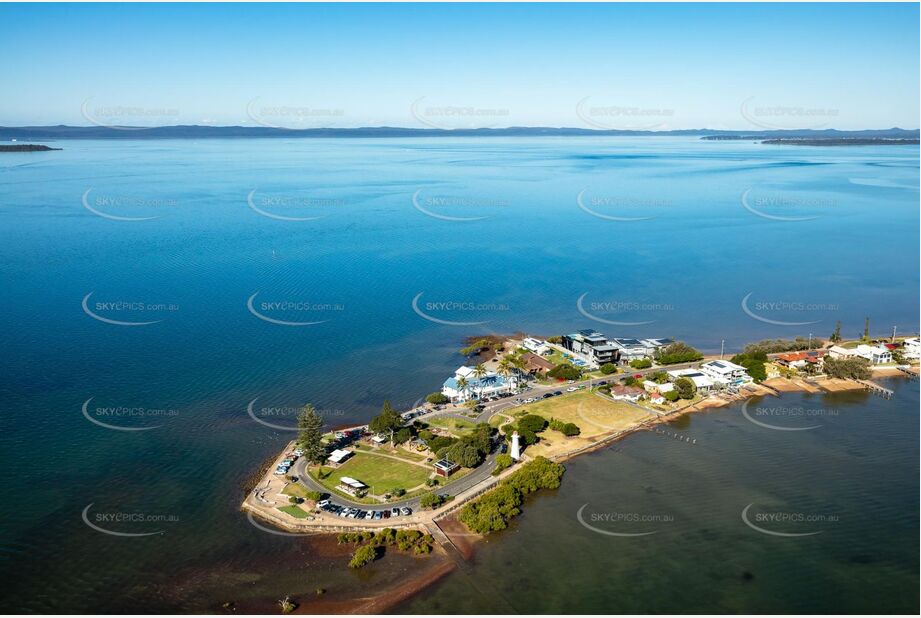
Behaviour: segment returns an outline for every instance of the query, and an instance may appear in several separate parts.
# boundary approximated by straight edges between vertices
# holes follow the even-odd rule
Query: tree
[[[834,343],[840,342],[842,338],[841,335],[841,323],[839,319],[836,323],[835,329],[830,337],[830,341]]]
[[[369,430],[374,433],[388,433],[399,429],[403,426],[403,421],[401,417],[391,406],[389,400],[385,400],[380,414],[372,419],[369,424]]]
[[[854,357],[835,359],[826,357],[824,360],[824,368],[826,375],[833,378],[848,379],[861,379],[865,380],[870,378],[872,374],[869,361],[860,357]]]
[[[753,353],[746,353],[738,354],[732,357],[731,362],[744,367],[751,378],[758,384],[768,376],[765,368],[765,364],[767,357],[766,353],[762,351],[758,351]]]
[[[423,508],[430,508],[435,509],[442,505],[446,501],[444,497],[434,492],[424,494],[420,499],[420,506]]]
[[[548,337],[546,341],[550,343],[558,344],[562,342],[562,337],[560,336],[550,336],[552,337]]]
[[[903,350],[899,348],[896,348],[891,351],[892,358],[895,363],[901,365],[906,363],[906,362]]]
[[[370,545],[362,545],[356,549],[348,564],[349,568],[358,569],[363,567],[377,559],[379,555],[379,550],[377,547]]]
[[[635,369],[641,369],[650,368],[652,365],[652,360],[643,358],[645,359],[635,359],[630,361],[630,366]]]
[[[667,401],[672,402],[676,402],[679,398],[678,392],[674,389],[663,393],[663,395]]]
[[[865,316],[865,323],[862,340],[865,342],[870,342],[870,318]]]
[[[393,442],[398,445],[406,442],[413,438],[414,434],[412,429],[409,427],[401,427],[393,436]]]
[[[303,456],[311,463],[320,463],[325,457],[325,449],[321,442],[322,438],[322,434],[323,420],[316,411],[313,405],[307,404],[301,411],[298,418],[298,426],[299,430],[297,442],[298,446],[303,452]]]
[[[544,430],[548,423],[543,417],[533,414],[528,414],[519,419],[517,425],[519,432],[525,430],[538,433]]]
[[[600,370],[602,374],[607,375],[615,374],[617,371],[617,366],[611,363],[606,363],[600,366]]]
[[[693,399],[697,390],[696,386],[692,380],[683,377],[677,379],[675,382],[675,389],[681,399],[687,399],[685,400]]]
[[[465,377],[461,376],[456,381],[457,386],[457,390],[460,394],[462,399],[466,399],[467,395],[468,387],[468,382]]]
[[[434,405],[442,405],[447,403],[451,400],[447,396],[440,392],[433,392],[426,397],[426,401]]]
[[[509,454],[500,454],[496,456],[495,463],[496,465],[494,470],[493,475],[497,475],[512,465],[513,465],[513,460]]]
[[[664,365],[696,361],[702,359],[703,355],[696,349],[682,342],[678,341],[667,346],[663,349],[657,351],[657,359],[659,363]]]
[[[550,377],[558,379],[571,380],[576,380],[580,379],[582,374],[581,369],[569,363],[563,362],[552,369],[546,374]]]

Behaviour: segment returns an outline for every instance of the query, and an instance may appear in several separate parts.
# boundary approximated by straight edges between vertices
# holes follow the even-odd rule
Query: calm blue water
[[[612,336],[671,336],[710,351],[765,337],[829,334],[839,319],[846,335],[859,332],[869,315],[874,333],[918,331],[918,149],[909,147],[812,148],[661,138],[437,139],[404,140],[64,141],[62,152],[5,154],[0,159],[0,220],[6,315],[0,330],[3,412],[0,428],[0,460],[9,473],[1,511],[2,572],[17,574],[21,586],[3,591],[8,610],[93,610],[149,598],[145,585],[177,570],[228,555],[265,558],[270,544],[236,512],[242,481],[291,434],[262,426],[246,414],[252,399],[256,416],[282,426],[292,421],[295,408],[311,401],[335,424],[367,419],[387,397],[403,407],[436,388],[461,361],[456,352],[464,335],[522,330],[545,335],[592,326]],[[119,538],[100,535],[80,520],[89,504],[91,516],[127,512],[179,519],[164,523],[123,522],[109,527],[125,532],[165,529],[163,537]],[[142,431],[110,430],[87,421],[80,409],[88,399],[89,417],[120,427],[158,427]],[[287,327],[256,318],[246,307],[254,293],[253,309],[274,320],[323,323]],[[80,305],[88,294],[87,309],[105,320],[157,323],[123,327],[94,319]],[[420,318],[411,303],[421,293],[416,307],[437,320],[478,325],[442,324]]]

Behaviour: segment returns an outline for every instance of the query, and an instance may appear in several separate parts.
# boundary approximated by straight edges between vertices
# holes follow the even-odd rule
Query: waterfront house
[[[714,387],[714,381],[700,371],[696,369],[687,368],[687,369],[672,370],[667,372],[670,381],[674,382],[681,378],[686,378],[691,380],[694,384],[698,392],[707,393]]]
[[[779,354],[774,361],[779,365],[799,369],[804,368],[807,364],[811,364],[817,367],[821,367],[823,359],[826,353],[823,349],[816,351],[802,351]]]
[[[903,355],[905,359],[917,359],[921,358],[921,339],[917,338],[908,338],[903,341]]]
[[[618,400],[623,400],[635,402],[646,395],[646,391],[637,387],[620,385],[614,385],[611,390],[611,398]]]
[[[663,393],[668,392],[674,389],[673,384],[668,382],[661,384],[648,380],[644,380],[642,384],[645,391],[650,393],[655,392]]]
[[[531,353],[538,355],[544,355],[552,351],[545,341],[530,337],[526,337],[522,342],[522,346]]]
[[[520,356],[526,365],[526,370],[532,374],[545,374],[555,366],[550,361],[536,354],[530,352],[526,352]]]
[[[857,356],[864,358],[874,364],[892,363],[892,354],[889,349],[882,345],[866,345],[862,344],[857,346],[856,351]]]
[[[738,387],[752,382],[752,378],[747,373],[745,368],[729,361],[721,360],[715,360],[704,363],[700,365],[700,371],[712,380],[714,384]]]
[[[844,347],[835,345],[828,349],[828,356],[833,359],[844,359],[852,357],[857,356],[856,349],[852,348],[844,348]]]
[[[452,474],[457,471],[461,466],[446,459],[441,459],[433,464],[436,475],[447,479]]]
[[[662,394],[657,391],[652,391],[648,393],[648,398],[651,403],[661,405],[666,402],[666,398]]]
[[[578,354],[599,365],[607,363],[615,363],[619,358],[618,349],[608,341],[604,335],[593,329],[584,329],[572,334],[562,336],[562,347],[569,351]]]

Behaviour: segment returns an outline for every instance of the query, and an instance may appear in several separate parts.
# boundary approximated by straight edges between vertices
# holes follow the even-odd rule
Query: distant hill
[[[895,128],[890,129],[857,131],[819,130],[785,130],[744,132],[703,129],[692,129],[660,131],[622,130],[600,130],[559,127],[514,127],[494,129],[441,129],[392,127],[290,129],[262,127],[181,125],[154,127],[56,126],[0,127],[0,140],[123,139],[284,138],[339,138],[446,137],[571,136],[698,136],[706,140],[753,140],[797,137],[802,138],[843,137],[917,139],[920,131]]]

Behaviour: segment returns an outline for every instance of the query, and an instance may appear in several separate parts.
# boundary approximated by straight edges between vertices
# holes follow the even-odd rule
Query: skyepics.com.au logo
[[[626,326],[636,326],[650,324],[656,321],[655,319],[638,321],[616,320],[604,316],[620,315],[638,317],[659,314],[676,310],[674,306],[668,303],[660,303],[620,299],[615,299],[587,301],[588,291],[579,296],[576,302],[576,307],[580,314],[590,319],[607,325]]]
[[[838,202],[834,199],[791,194],[787,193],[772,193],[754,192],[754,188],[748,188],[742,194],[740,200],[744,209],[754,215],[767,220],[789,222],[803,222],[818,219],[821,215],[815,213],[824,213],[838,206]]]
[[[89,188],[81,195],[81,203],[86,210],[99,217],[114,221],[129,222],[149,221],[160,218],[165,210],[174,208],[177,204],[177,200],[169,198],[113,193],[104,193],[94,192],[94,188]]]
[[[411,200],[413,207],[418,211],[427,216],[444,221],[459,222],[469,222],[485,220],[511,204],[508,200],[493,197],[451,194],[439,194],[427,195],[420,189],[413,193]]]
[[[345,306],[339,303],[321,302],[313,302],[301,299],[261,300],[257,302],[256,297],[261,293],[257,291],[248,298],[246,304],[247,310],[255,317],[261,320],[272,324],[293,327],[299,327],[322,324],[332,319],[335,315],[345,311]],[[322,318],[305,320],[299,319],[302,315],[312,318]]]
[[[146,431],[161,427],[163,419],[171,419],[179,416],[179,410],[175,408],[161,407],[150,407],[134,405],[93,405],[93,396],[85,401],[81,407],[82,414],[90,422],[98,426],[113,430],[131,432]],[[151,426],[152,421],[158,423]]]
[[[473,326],[485,324],[490,320],[464,320],[458,319],[464,316],[483,316],[500,312],[506,312],[510,310],[509,305],[502,303],[478,302],[464,299],[452,300],[441,300],[421,301],[424,292],[419,292],[412,300],[411,305],[414,312],[420,317],[426,320],[437,324],[455,326]]]
[[[747,399],[743,404],[741,410],[743,417],[754,424],[764,428],[780,431],[805,431],[820,428],[822,424],[812,424],[818,419],[825,417],[836,417],[839,413],[837,409],[821,408],[811,408],[800,406],[759,406],[750,408]],[[811,423],[803,426],[803,422]]]
[[[625,102],[624,97],[590,95],[579,100],[576,105],[576,114],[581,121],[590,127],[603,130],[624,130],[645,131],[666,129],[676,114],[674,109],[657,106],[646,106],[629,104]]]
[[[89,122],[95,125],[112,129],[128,131],[143,131],[159,125],[170,124],[176,124],[180,112],[178,108],[166,106],[157,106],[110,104],[96,102],[94,96],[84,100],[81,106],[81,115]]]
[[[825,127],[840,116],[840,109],[817,106],[813,107],[798,105],[779,105],[757,101],[755,96],[751,96],[743,101],[740,106],[741,117],[753,125],[764,129],[775,130],[789,130],[798,129],[802,130],[817,129]]]
[[[137,538],[164,535],[167,527],[180,521],[178,515],[164,514],[153,514],[137,511],[129,511],[115,510],[90,512],[95,503],[90,503],[83,510],[81,516],[83,522],[90,528],[98,532],[109,536],[127,538]]]
[[[426,127],[443,130],[487,128],[494,127],[500,124],[507,124],[510,116],[510,109],[503,107],[481,106],[465,104],[448,104],[426,101],[427,97],[423,96],[415,100],[410,106],[410,113],[413,118]]]
[[[808,537],[821,534],[828,525],[837,523],[841,520],[836,514],[811,513],[796,511],[769,511],[753,509],[755,503],[751,503],[744,507],[741,513],[741,518],[744,524],[756,532],[770,536],[788,538]]]
[[[647,221],[655,218],[661,214],[664,208],[673,206],[673,201],[665,199],[608,194],[610,195],[598,194],[583,188],[576,196],[576,204],[580,210],[592,216],[606,221],[627,222]]]
[[[319,220],[327,216],[334,209],[343,207],[347,202],[341,198],[313,196],[273,195],[257,194],[257,190],[253,189],[247,195],[246,202],[250,209],[261,216],[279,221],[294,222],[302,222]]]
[[[302,129],[314,126],[327,126],[331,120],[341,119],[346,116],[345,110],[340,108],[300,104],[295,105],[274,103],[263,100],[262,97],[255,97],[248,102],[246,108],[246,115],[253,122],[263,127],[279,129]]]
[[[816,303],[778,299],[774,300],[751,300],[755,292],[751,292],[742,298],[741,307],[744,313],[753,319],[769,324],[780,326],[805,326],[819,323],[823,321],[822,316],[818,319],[798,321],[778,318],[806,314],[810,316],[819,316],[838,311],[840,306],[830,303]]]
[[[112,325],[133,327],[155,324],[163,321],[166,316],[179,310],[179,304],[164,302],[152,302],[134,299],[102,300],[89,301],[95,292],[90,292],[83,299],[81,305],[84,313],[95,320]],[[148,319],[155,316],[159,319]]]
[[[616,510],[600,510],[590,509],[588,502],[580,507],[576,513],[577,522],[591,532],[601,535],[621,538],[644,537],[656,534],[662,526],[674,523],[674,517],[668,514],[643,513],[630,511]]]
[[[260,398],[255,398],[248,403],[246,410],[248,416],[254,421],[273,430],[286,431],[299,431],[298,421],[305,410],[305,405],[256,405]],[[324,420],[324,424],[329,424],[337,422],[345,416],[345,410],[338,409],[314,408],[315,412]]]

